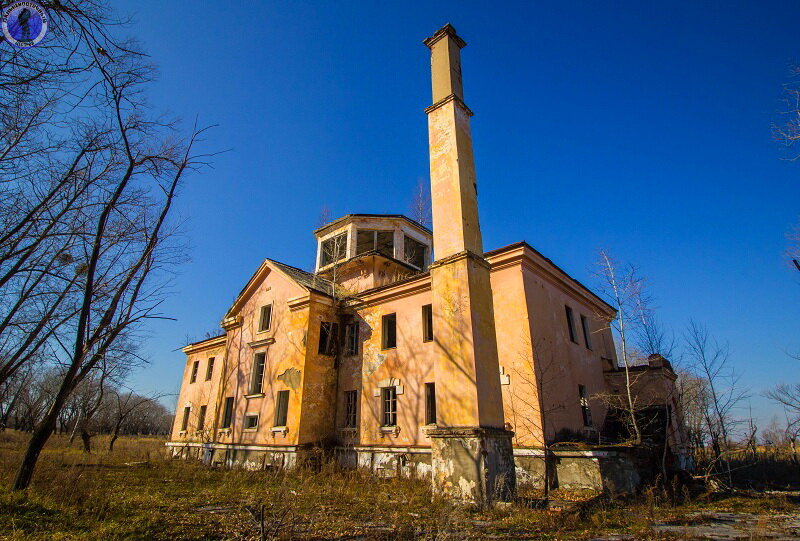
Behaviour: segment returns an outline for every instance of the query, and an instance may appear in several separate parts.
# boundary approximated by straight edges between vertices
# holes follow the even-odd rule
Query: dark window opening
[[[569,306],[565,306],[567,324],[569,333],[570,340],[575,343],[577,343],[573,313],[572,309]]]
[[[263,380],[265,371],[266,353],[256,353],[255,355],[250,387],[250,394],[261,394],[263,391]]]
[[[223,414],[222,424],[221,428],[225,429],[231,427],[232,423],[234,401],[234,397],[226,397],[225,400]]]
[[[425,270],[426,252],[426,245],[408,236],[404,236],[404,257],[407,262],[415,266],[421,270]]]
[[[376,231],[376,250],[383,255],[394,258],[394,231]]]
[[[274,426],[279,427],[286,426],[288,412],[289,390],[283,390],[278,392],[277,397],[275,413],[275,419]]]
[[[581,315],[581,323],[583,335],[585,343],[587,349],[592,350],[591,336],[588,319],[585,315]]]
[[[216,358],[213,357],[209,358],[207,366],[206,377],[205,376],[206,381],[211,380],[213,373],[215,359]]]
[[[208,406],[204,405],[200,407],[197,425],[197,430],[200,431],[204,429],[205,419],[206,415],[207,407]]]
[[[382,317],[382,349],[387,349],[396,348],[396,314],[389,314]]]
[[[184,409],[182,421],[181,426],[181,431],[186,431],[188,427],[188,423],[190,414],[190,407],[185,407]]]
[[[193,364],[190,380],[190,383],[194,383],[196,382],[199,366],[199,361],[195,361]]]
[[[382,426],[395,426],[397,418],[397,402],[396,387],[392,386],[393,387],[386,387],[381,389],[382,405],[382,414],[383,422]]]
[[[346,254],[347,237],[347,233],[342,233],[322,242],[321,247],[321,266],[326,266],[344,258]]]
[[[324,355],[335,355],[337,348],[337,344],[339,328],[338,323],[328,322],[321,322],[320,327],[320,335],[318,349],[318,353]]]
[[[258,427],[259,415],[255,414],[251,415],[245,415],[244,429],[255,429]]]
[[[423,338],[423,342],[429,342],[433,340],[434,336],[433,332],[433,328],[432,305],[422,305]]]
[[[261,332],[270,330],[272,309],[272,304],[267,304],[269,305],[262,306],[260,312],[259,324],[258,331]]]
[[[357,420],[357,390],[344,391],[345,405],[345,415],[344,426],[347,428],[355,428]]]
[[[359,323],[352,323],[345,326],[345,355],[350,356],[358,355],[359,349]]]
[[[582,413],[583,418],[584,426],[588,427],[592,427],[592,418],[591,411],[587,394],[586,389],[584,385],[579,385],[579,395],[580,405]]]
[[[436,416],[436,406],[435,383],[425,383],[425,405],[426,403],[425,416],[426,424],[436,424],[437,421]]]

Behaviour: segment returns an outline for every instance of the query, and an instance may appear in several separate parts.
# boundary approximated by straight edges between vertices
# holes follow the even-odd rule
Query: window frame
[[[180,431],[185,433],[188,429],[189,419],[191,411],[191,407],[189,406],[185,406],[184,408]]]
[[[344,392],[344,398],[345,406],[344,410],[345,414],[344,421],[344,428],[357,428],[358,394],[358,390],[348,390]]]
[[[591,409],[585,385],[579,383],[578,387],[579,395],[579,402],[581,409],[584,425],[584,427],[589,428],[594,426],[592,416]]]
[[[422,306],[422,324],[423,342],[430,342],[434,340],[433,318],[432,309],[432,304],[427,304]]]
[[[427,256],[428,246],[424,243],[404,233],[403,242],[403,257],[404,261],[422,271],[426,269]],[[422,248],[421,261],[421,265],[418,265],[409,258],[409,244],[412,243],[418,244]],[[411,243],[407,242],[411,240]]]
[[[209,381],[212,379],[213,375],[213,371],[215,363],[215,357],[210,357],[207,362],[207,367],[206,372],[205,381]]]
[[[268,304],[261,306],[259,316],[258,328],[257,332],[267,332],[271,330],[271,320],[273,309],[273,303],[268,303]]]
[[[286,427],[288,420],[289,390],[281,390],[277,392],[275,403],[275,411],[273,427],[277,428],[280,427]]]
[[[207,405],[201,405],[198,414],[198,418],[196,431],[201,431],[204,429],[205,421],[207,410]]]
[[[593,350],[591,338],[591,332],[590,332],[588,319],[584,314],[580,314],[581,325],[585,344],[586,348],[591,351]]]
[[[197,375],[199,370],[199,360],[194,360],[193,363],[190,379],[189,383],[191,384],[196,383],[197,379]]]
[[[263,394],[264,378],[266,371],[266,352],[256,352],[254,355],[254,359],[251,372],[250,383],[248,390],[248,395],[256,395]],[[260,370],[260,377],[257,376]]]
[[[260,420],[260,414],[256,413],[246,413],[244,416],[243,431],[255,431],[258,429]],[[255,419],[255,424],[252,426],[248,426],[248,419]]]
[[[397,313],[392,313],[390,314],[384,314],[381,319],[381,349],[384,350],[397,349]],[[392,321],[392,330],[390,333],[387,322]],[[390,337],[392,342],[390,345]]]
[[[356,229],[356,256],[373,251],[388,257],[395,258],[395,230],[391,229]],[[370,248],[365,250],[360,250],[358,236],[366,233],[371,234],[371,241]],[[390,238],[390,243],[388,246],[388,252],[381,249],[378,239],[380,234],[388,235]]]
[[[349,231],[345,231],[334,235],[320,242],[320,267],[326,267],[336,263],[346,258],[347,252],[347,247],[349,235]],[[325,248],[326,244],[332,242],[334,247],[335,252],[330,253],[330,260],[325,259],[327,253]],[[344,238],[341,244],[336,245],[336,240]]]
[[[574,317],[574,313],[572,309],[569,305],[565,305],[565,312],[567,323],[569,338],[572,343],[578,344],[576,331],[575,326]]]
[[[426,425],[436,425],[437,422],[435,382],[427,382],[425,385],[425,417]]]
[[[234,396],[230,396],[224,398],[223,414],[222,418],[221,429],[230,429],[232,425],[233,418],[234,402]]]
[[[394,386],[390,386],[381,388],[381,407],[382,427],[397,427],[397,388]]]
[[[318,354],[329,356],[333,356],[337,354],[338,340],[339,326],[338,322],[320,321],[320,327],[318,349]]]
[[[360,339],[359,335],[360,331],[358,322],[352,322],[345,325],[344,356],[357,356],[359,353],[359,347]]]

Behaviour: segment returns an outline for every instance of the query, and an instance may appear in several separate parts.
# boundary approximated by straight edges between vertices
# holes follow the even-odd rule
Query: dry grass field
[[[0,498],[0,538],[18,540],[115,539],[261,539],[260,525],[252,518],[263,510],[265,539],[462,539],[466,538],[551,539],[675,539],[677,526],[697,524],[712,512],[746,513],[752,518],[749,538],[758,538],[772,526],[798,514],[799,506],[787,495],[743,495],[725,498],[702,493],[679,505],[669,505],[658,490],[648,490],[634,500],[615,499],[595,494],[555,493],[562,502],[558,509],[535,509],[532,503],[536,494],[523,494],[519,501],[490,510],[464,509],[431,498],[428,481],[408,479],[379,479],[357,472],[345,472],[324,465],[321,471],[300,470],[286,473],[209,469],[199,464],[168,459],[161,438],[121,438],[113,454],[104,451],[104,437],[96,438],[95,453],[82,454],[77,443],[71,448],[65,436],[55,436],[43,456],[28,494],[10,494],[7,490],[27,436],[13,431],[0,432],[0,481],[4,485]],[[668,525],[661,529],[652,529],[653,524]]]

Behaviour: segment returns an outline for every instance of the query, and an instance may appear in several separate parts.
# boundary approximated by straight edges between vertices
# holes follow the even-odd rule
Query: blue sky
[[[476,113],[472,123],[485,249],[491,249],[524,239],[580,280],[592,284],[591,270],[599,246],[638,265],[648,278],[663,321],[680,332],[691,317],[707,325],[714,335],[731,343],[732,363],[756,393],[780,381],[800,381],[800,362],[787,357],[786,350],[800,350],[800,275],[785,264],[786,232],[799,219],[800,163],[789,162],[771,135],[791,62],[800,62],[798,2],[589,3],[577,2],[482,4],[470,2],[400,3],[197,2],[142,0],[116,3],[118,11],[136,17],[128,31],[140,39],[162,70],[151,96],[156,107],[202,124],[218,124],[205,146],[209,150],[232,149],[214,160],[214,169],[188,179],[178,207],[191,245],[192,262],[183,267],[165,312],[178,320],[153,326],[146,348],[152,363],[131,381],[140,390],[176,391],[183,368],[182,341],[214,328],[240,288],[266,256],[308,269],[314,258],[313,229],[323,204],[337,216],[351,212],[406,213],[418,178],[428,179],[426,108],[430,103],[429,52],[420,42],[448,21],[470,45],[463,51],[465,101]],[[752,403],[764,426],[776,409],[757,396]]]

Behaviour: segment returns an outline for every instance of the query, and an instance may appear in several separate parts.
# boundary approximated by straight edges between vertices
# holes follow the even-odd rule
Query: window
[[[404,236],[404,257],[407,262],[415,266],[421,270],[424,270],[426,257],[426,245],[408,236]]]
[[[267,331],[270,329],[272,309],[272,304],[267,304],[269,305],[262,306],[260,312],[258,331],[261,332]]]
[[[246,414],[244,420],[244,430],[254,430],[258,428],[259,414]]]
[[[422,305],[423,340],[424,342],[428,342],[432,341],[434,337],[433,332],[433,328],[432,305]]]
[[[573,314],[572,310],[569,306],[565,306],[566,316],[570,340],[575,343],[577,343]]]
[[[390,349],[396,347],[396,314],[389,314],[382,317],[382,349]]]
[[[381,389],[383,426],[396,426],[397,408],[396,387],[392,386],[393,387],[386,387]]]
[[[359,229],[356,235],[356,255],[370,252],[374,250],[388,257],[394,257],[394,231],[374,231],[367,229]]]
[[[190,383],[195,383],[197,378],[197,375],[199,367],[199,361],[195,361],[193,364],[190,380]]]
[[[213,370],[215,361],[215,357],[210,357],[208,361],[206,375],[205,380],[207,381],[211,380],[213,374]]]
[[[191,408],[187,406],[187,407],[184,408],[183,416],[181,426],[181,431],[186,431],[188,427],[188,423],[189,419],[190,411]]]
[[[263,380],[265,371],[266,353],[256,353],[255,355],[250,385],[249,394],[261,394],[263,391]]]
[[[345,415],[344,426],[347,428],[355,428],[357,420],[357,390],[344,391],[345,407]]]
[[[286,427],[288,410],[289,392],[288,390],[282,390],[277,393],[277,398],[276,402],[274,426],[279,427]]]
[[[585,315],[581,315],[581,323],[584,340],[587,349],[592,350],[591,336],[590,331],[588,319]]]
[[[321,322],[320,327],[320,334],[318,352],[319,354],[328,355],[335,355],[337,349],[338,329],[338,323],[328,322]]]
[[[208,406],[204,405],[200,407],[197,425],[197,430],[199,431],[203,430],[205,422],[207,407]]]
[[[344,258],[346,254],[347,240],[347,233],[342,233],[322,242],[321,247],[321,265],[323,267],[336,262]]]
[[[358,355],[359,349],[359,325],[357,322],[348,324],[345,327],[345,355],[350,356]]]
[[[425,416],[426,424],[436,424],[436,406],[435,383],[425,383],[425,405],[426,403]]]
[[[583,418],[584,426],[588,427],[592,427],[592,419],[591,412],[585,386],[583,385],[579,385],[579,395],[580,405],[582,413]]]
[[[221,428],[225,429],[231,427],[232,423],[233,410],[234,402],[234,397],[226,397],[225,399],[223,413],[222,424]]]

